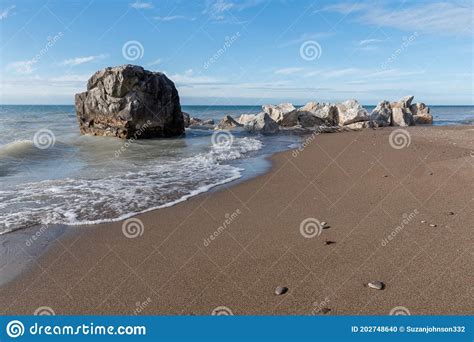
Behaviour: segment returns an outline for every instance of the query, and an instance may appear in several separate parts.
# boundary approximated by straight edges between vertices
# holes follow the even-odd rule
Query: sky
[[[474,104],[473,91],[474,48],[473,0],[445,1],[358,1],[252,0],[195,0],[1,0],[0,8],[0,104],[74,104],[74,93],[85,91],[87,79],[95,72],[105,67],[126,64],[136,64],[150,70],[163,72],[176,84],[183,105],[261,104],[287,102],[302,104],[309,101],[335,102],[354,97],[364,104],[375,104],[383,100],[395,100],[406,95],[415,95],[415,100],[429,104]]]

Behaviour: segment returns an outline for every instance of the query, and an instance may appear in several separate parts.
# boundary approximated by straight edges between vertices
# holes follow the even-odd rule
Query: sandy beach
[[[213,192],[200,195],[172,207],[149,212],[136,217],[143,228],[136,237],[127,237],[123,230],[123,222],[69,228],[67,233],[58,236],[45,253],[31,262],[27,270],[0,288],[0,314],[32,314],[40,307],[49,307],[58,315],[107,314],[142,315],[209,315],[215,310],[227,310],[236,315],[387,315],[395,307],[404,307],[413,315],[472,315],[474,274],[473,261],[474,128],[470,127],[406,127],[411,142],[402,149],[393,148],[388,141],[395,128],[371,129],[353,132],[308,136],[303,149],[279,153],[271,157],[272,168],[268,173],[238,184],[230,183]],[[301,222],[327,222],[325,229],[305,230]],[[29,254],[29,247],[17,237],[18,258]],[[385,286],[383,290],[370,289],[366,283],[380,280]],[[9,244],[23,231],[5,235],[3,244]],[[289,287],[287,293],[277,296],[274,289],[279,286]]]

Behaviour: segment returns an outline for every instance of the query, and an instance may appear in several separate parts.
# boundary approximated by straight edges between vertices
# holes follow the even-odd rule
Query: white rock
[[[369,119],[367,111],[359,104],[357,100],[351,99],[345,101],[342,103],[336,105],[338,112],[338,122],[340,126],[346,125],[357,122],[368,121]]]
[[[268,114],[275,122],[280,123],[284,118],[285,114],[287,114],[295,110],[296,108],[290,103],[281,103],[283,104],[275,105],[268,104],[262,106],[262,110],[263,112]]]
[[[377,106],[371,113],[369,117],[370,120],[375,122],[379,128],[380,127],[390,126],[392,118],[392,109],[389,102],[387,101],[381,101]]]
[[[280,126],[266,113],[262,112],[254,117],[253,119],[244,124],[244,129],[255,132],[260,132],[265,134],[274,133],[278,132]]]
[[[334,126],[338,124],[338,112],[336,106],[331,104],[320,104],[316,102],[310,102],[297,110],[302,114],[310,114],[320,119],[321,125],[324,124],[328,126]]]
[[[395,107],[396,108],[392,108],[392,126],[402,126],[402,127],[415,125],[415,122],[412,114],[409,109],[405,108]]]

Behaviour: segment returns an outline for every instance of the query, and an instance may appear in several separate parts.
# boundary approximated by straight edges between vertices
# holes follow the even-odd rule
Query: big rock
[[[310,102],[297,110],[303,115],[309,114],[314,116],[319,119],[320,125],[334,126],[338,124],[338,115],[337,106],[330,104],[320,104],[316,102]]]
[[[346,125],[357,122],[367,121],[369,120],[367,111],[361,106],[357,100],[351,99],[336,105],[338,112],[338,122],[340,126]]]
[[[245,129],[249,131],[256,132],[265,133],[263,134],[275,133],[279,131],[279,125],[266,113],[262,112],[246,122],[247,123],[243,124]]]
[[[216,130],[231,129],[239,127],[240,127],[244,126],[238,122],[229,115],[227,115],[220,121],[214,129]]]
[[[292,112],[296,109],[291,103],[281,103],[283,104],[275,105],[264,105],[262,106],[262,110],[263,112],[268,114],[275,122],[279,123],[284,120],[284,117],[288,114]]]
[[[409,109],[405,108],[400,108],[396,107],[392,109],[392,126],[411,126],[415,125],[415,122],[412,114]]]
[[[413,95],[409,95],[400,99],[399,101],[391,103],[391,108],[409,108],[414,98],[414,96]]]
[[[432,124],[433,122],[433,117],[430,113],[430,108],[423,103],[417,103],[410,106],[410,110],[413,115],[414,120],[416,124]]]
[[[371,121],[375,122],[378,127],[381,127],[390,126],[392,119],[392,109],[390,103],[387,101],[381,101],[371,113],[369,117]]]
[[[162,73],[148,71],[139,66],[129,65],[114,67],[109,67],[97,72],[89,79],[86,92],[75,94],[75,105],[81,133],[90,135],[113,136],[126,139],[131,138],[137,139],[142,138],[167,137],[177,136],[184,133],[184,119],[182,114],[178,92],[173,82]]]

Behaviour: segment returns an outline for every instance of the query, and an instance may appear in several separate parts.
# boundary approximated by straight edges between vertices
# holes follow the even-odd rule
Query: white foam
[[[69,178],[56,180],[48,180],[19,185],[0,191],[0,235],[12,230],[39,224],[62,224],[75,225],[94,224],[122,220],[140,213],[171,206],[204,192],[214,187],[240,178],[242,169],[226,164],[227,161],[245,157],[248,152],[260,150],[263,145],[258,139],[246,138],[235,139],[233,145],[226,147],[213,147],[206,153],[200,153],[193,157],[168,159],[164,161],[159,159],[136,172],[125,171],[121,174],[107,177],[92,179]]]

